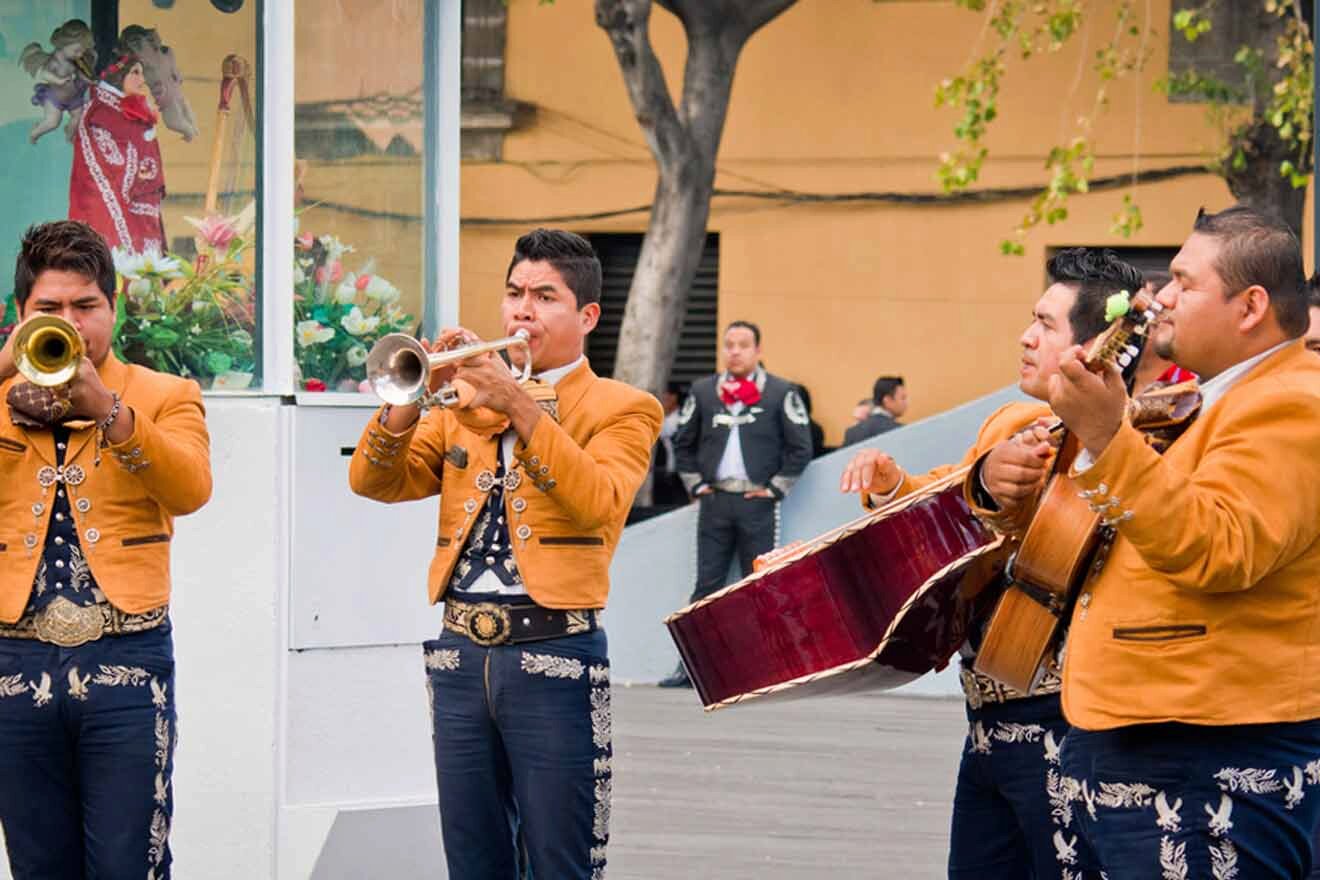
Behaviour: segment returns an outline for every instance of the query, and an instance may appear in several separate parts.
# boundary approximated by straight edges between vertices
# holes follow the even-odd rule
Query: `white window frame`
[[[260,28],[260,173],[258,286],[262,324],[257,339],[262,385],[249,391],[207,391],[208,396],[293,396],[299,405],[374,406],[377,402],[369,395],[330,392],[302,393],[295,383],[292,243],[294,239],[294,143],[295,65],[288,60],[296,57],[295,21],[297,4],[292,0],[266,0],[261,5]],[[430,251],[422,300],[423,330],[458,324],[461,67],[461,3],[450,0],[423,0],[426,20],[423,60],[428,67],[425,128],[426,234]],[[329,0],[298,0],[305,5]]]

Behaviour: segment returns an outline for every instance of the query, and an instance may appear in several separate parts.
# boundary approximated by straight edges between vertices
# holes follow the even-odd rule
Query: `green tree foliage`
[[[1048,148],[1045,165],[1046,181],[1011,234],[1000,245],[1004,254],[1022,254],[1026,235],[1035,226],[1067,220],[1069,198],[1087,192],[1094,167],[1093,125],[1106,108],[1113,84],[1144,71],[1160,31],[1148,19],[1150,4],[1127,0],[1107,4],[1097,0],[955,0],[957,5],[983,17],[984,31],[972,57],[962,71],[938,84],[934,102],[960,113],[953,130],[958,146],[940,156],[938,177],[946,193],[968,189],[978,180],[989,153],[985,137],[997,116],[1010,60],[1073,51],[1084,53],[1099,85],[1088,108],[1062,142]],[[1204,102],[1216,129],[1223,133],[1223,147],[1208,163],[1209,169],[1224,177],[1237,198],[1278,213],[1298,229],[1302,198],[1285,190],[1304,190],[1311,171],[1313,41],[1298,0],[1232,0],[1259,6],[1251,43],[1236,48],[1233,61],[1243,71],[1242,84],[1229,83],[1194,69],[1161,77],[1156,84],[1161,94]],[[1212,29],[1216,0],[1176,9],[1171,23],[1179,38],[1194,42]],[[1114,233],[1130,237],[1143,226],[1134,176],[1132,186],[1113,222]],[[1100,16],[1088,30],[1106,35],[1100,46],[1089,50],[1083,35],[1088,15]]]

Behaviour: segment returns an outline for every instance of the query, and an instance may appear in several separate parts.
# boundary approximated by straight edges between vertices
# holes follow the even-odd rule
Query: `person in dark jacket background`
[[[882,376],[875,381],[872,396],[873,408],[869,417],[846,430],[843,445],[850,445],[897,428],[901,425],[897,420],[902,417],[908,407],[908,394],[903,378],[899,376]]]

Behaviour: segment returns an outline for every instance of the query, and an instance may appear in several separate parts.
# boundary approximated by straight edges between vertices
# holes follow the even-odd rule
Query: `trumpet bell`
[[[399,406],[415,403],[427,394],[431,369],[429,354],[418,341],[405,334],[395,333],[383,337],[371,348],[366,365],[366,377],[376,395],[389,404]]]
[[[16,331],[13,351],[16,365],[20,373],[32,384],[44,387],[56,387],[66,384],[75,376],[85,352],[81,336],[71,323],[55,315],[39,315],[22,324]]]
[[[512,336],[488,342],[478,342],[439,352],[429,352],[415,339],[405,334],[388,334],[375,343],[368,355],[366,366],[367,380],[378,397],[392,405],[406,405],[419,402],[430,395],[429,386],[432,371],[438,367],[459,364],[468,359],[516,347],[523,349],[523,365],[520,370],[512,370],[520,382],[527,382],[531,372],[531,356],[529,334],[520,328]],[[443,406],[466,406],[471,395],[457,391],[454,385],[445,384],[433,399]]]

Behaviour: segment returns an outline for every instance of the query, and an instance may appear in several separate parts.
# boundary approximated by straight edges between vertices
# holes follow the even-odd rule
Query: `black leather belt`
[[[594,610],[562,610],[545,608],[534,603],[512,604],[493,602],[472,603],[453,599],[445,599],[444,620],[445,628],[465,636],[478,645],[489,646],[521,643],[591,632],[598,628],[598,613]]]

